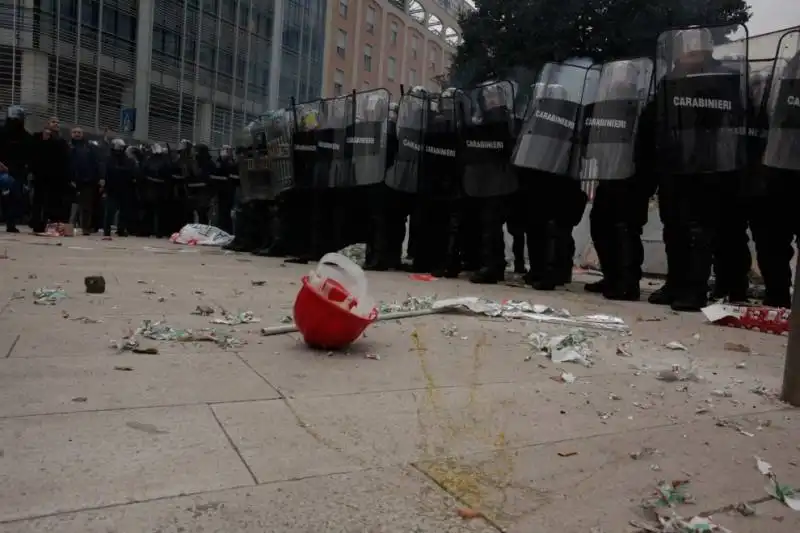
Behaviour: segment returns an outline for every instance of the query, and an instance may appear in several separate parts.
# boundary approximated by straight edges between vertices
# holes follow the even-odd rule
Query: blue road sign
[[[124,108],[120,110],[120,132],[128,134],[132,133],[136,128],[136,108]]]

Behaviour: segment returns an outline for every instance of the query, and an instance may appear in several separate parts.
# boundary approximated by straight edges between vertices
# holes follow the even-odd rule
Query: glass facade
[[[0,107],[21,102],[36,121],[56,115],[64,122],[98,130],[119,128],[121,109],[137,107],[137,129],[131,136],[175,143],[184,138],[216,145],[230,143],[236,133],[253,118],[269,109],[270,104],[287,105],[292,97],[301,102],[321,95],[326,0],[237,0],[0,0]],[[274,24],[277,16],[281,24],[276,34]],[[273,51],[273,40],[278,41],[279,51]],[[270,95],[271,82],[277,95]]]

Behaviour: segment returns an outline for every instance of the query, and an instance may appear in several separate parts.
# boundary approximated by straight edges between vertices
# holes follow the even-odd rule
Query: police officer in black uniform
[[[3,213],[6,220],[6,230],[11,233],[19,232],[16,223],[22,207],[23,196],[22,192],[27,180],[28,170],[31,163],[33,154],[31,153],[32,139],[29,133],[25,129],[25,112],[23,108],[13,104],[7,110],[5,123],[0,130],[0,173],[5,173],[4,183],[0,183]]]
[[[734,70],[713,57],[714,42],[711,31],[706,28],[689,28],[661,33],[656,64],[666,75],[659,81],[654,100],[656,153],[659,176],[659,199],[668,264],[668,276],[665,286],[651,295],[650,303],[671,305],[675,311],[698,311],[707,304],[708,284],[720,221],[727,206],[739,197],[748,155],[746,129],[749,100],[745,66]]]
[[[791,307],[791,287],[792,281],[790,264],[793,254],[792,242],[800,236],[800,226],[796,214],[796,202],[800,195],[800,51],[788,56],[786,42],[800,38],[800,30],[795,30],[784,35],[779,44],[773,80],[764,96],[764,108],[769,118],[769,130],[763,160],[766,185],[766,204],[769,209],[762,221],[764,231],[756,232],[756,244],[760,269],[763,277],[766,291],[764,305],[786,308]]]

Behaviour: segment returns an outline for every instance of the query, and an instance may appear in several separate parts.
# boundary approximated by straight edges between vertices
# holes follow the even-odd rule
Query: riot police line
[[[715,277],[712,297],[740,301],[747,299],[751,261],[747,230],[754,238],[768,305],[789,306],[791,244],[798,233],[791,203],[798,196],[800,179],[800,55],[787,45],[799,30],[784,35],[768,76],[750,78],[746,40],[729,42],[724,38],[743,26],[677,28],[659,34],[653,57],[620,59],[598,64],[585,57],[544,64],[532,83],[522,79],[496,79],[467,88],[451,88],[433,94],[418,86],[400,93],[397,103],[385,88],[300,103],[269,113],[247,127],[238,143],[214,155],[204,146],[185,142],[174,150],[161,144],[138,149],[137,208],[150,233],[164,235],[195,214],[203,221],[213,205],[217,214],[213,222],[237,236],[229,248],[304,263],[353,243],[367,243],[367,270],[409,269],[452,278],[467,270],[473,283],[493,283],[503,279],[506,269],[504,226],[514,236],[514,267],[534,289],[551,290],[571,282],[575,244],[571,234],[588,205],[587,184],[595,188],[590,218],[591,234],[604,279],[585,288],[616,300],[639,300],[644,254],[641,234],[656,192],[668,264],[667,284],[648,299],[681,310],[698,310],[708,302],[712,268]],[[403,243],[407,238],[411,267],[402,264]],[[714,49],[725,41],[728,56],[717,57]]]

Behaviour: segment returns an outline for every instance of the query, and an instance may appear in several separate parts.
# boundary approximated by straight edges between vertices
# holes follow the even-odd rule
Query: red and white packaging
[[[778,335],[788,334],[789,328],[789,319],[791,311],[787,309],[762,306],[741,306],[726,304],[713,304],[705,307],[702,311],[705,317],[712,323],[725,326],[753,330]]]

